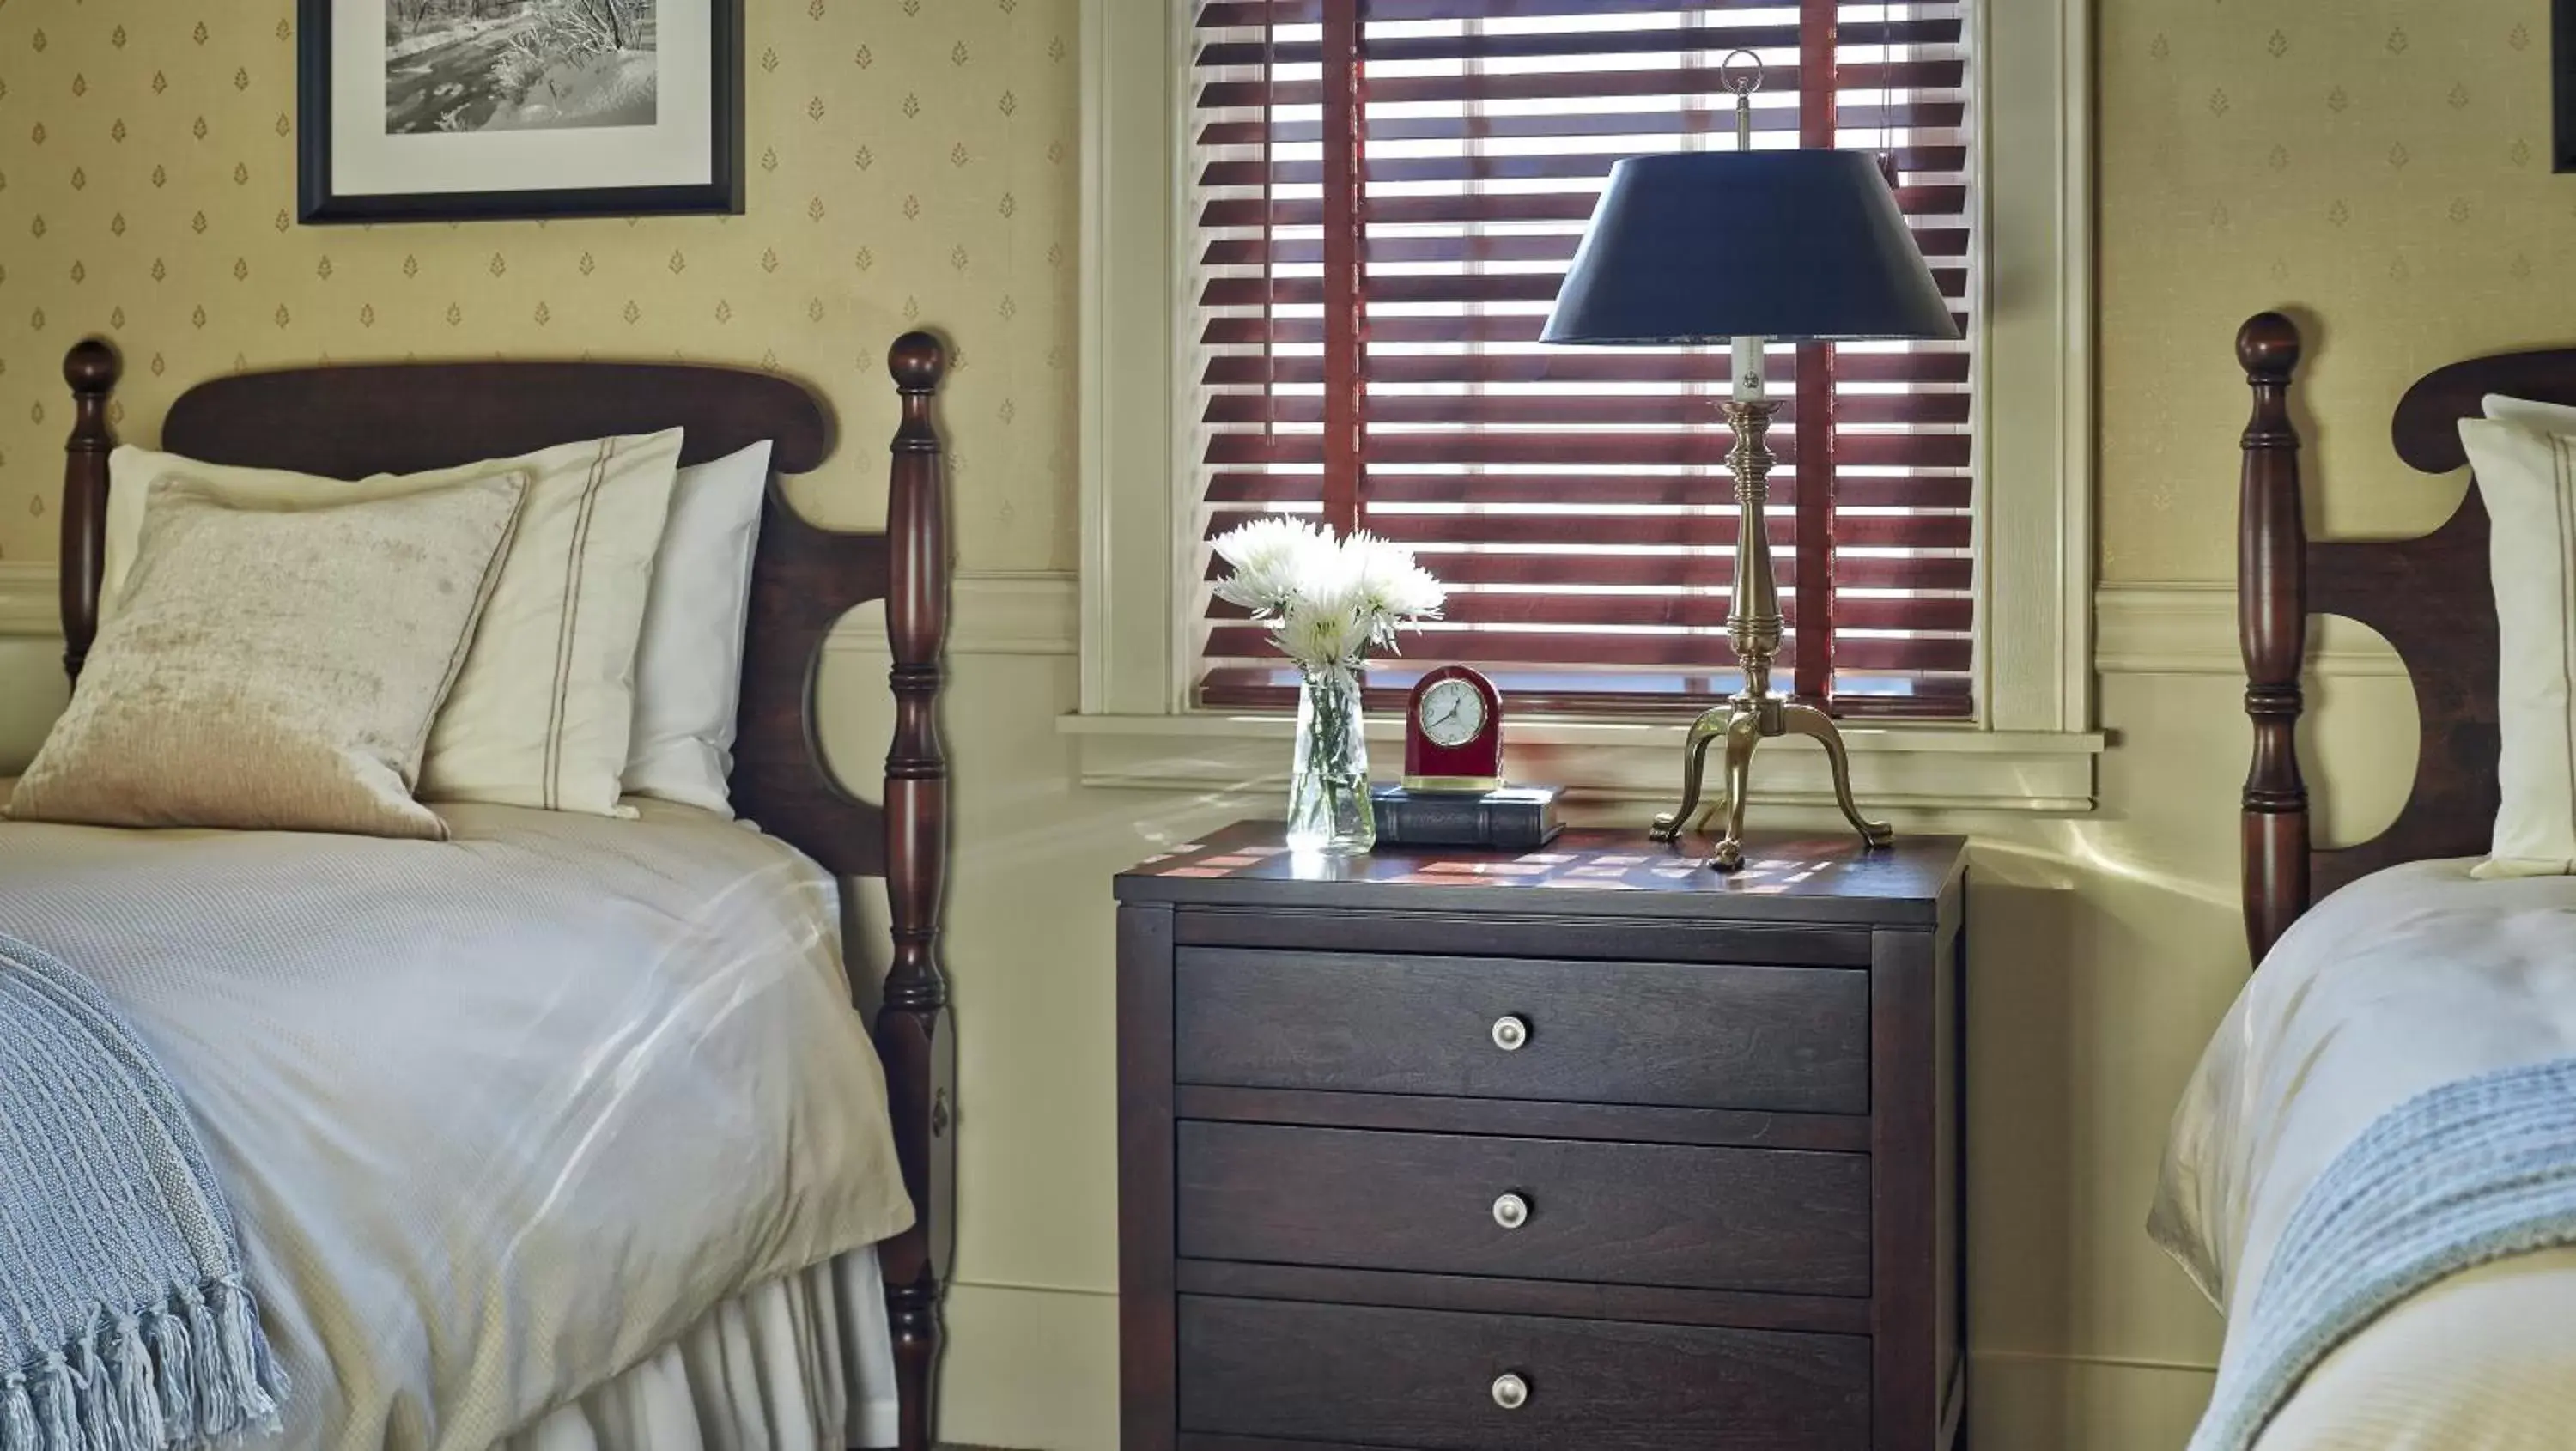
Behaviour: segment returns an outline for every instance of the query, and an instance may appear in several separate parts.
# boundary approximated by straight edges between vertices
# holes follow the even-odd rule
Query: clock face
[[[1434,744],[1444,747],[1458,747],[1477,738],[1488,724],[1484,697],[1466,680],[1453,678],[1437,682],[1421,695],[1418,718],[1424,737]]]

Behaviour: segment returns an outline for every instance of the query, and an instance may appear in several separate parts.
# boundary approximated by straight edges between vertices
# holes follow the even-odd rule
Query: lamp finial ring
[[[1765,69],[1758,55],[1750,49],[1737,49],[1725,56],[1720,65],[1720,78],[1725,88],[1741,99],[1762,89],[1765,78]],[[1746,63],[1738,67],[1739,59]]]

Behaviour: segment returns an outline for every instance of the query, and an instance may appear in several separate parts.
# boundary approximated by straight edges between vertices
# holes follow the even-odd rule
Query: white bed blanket
[[[118,1002],[188,1100],[233,1205],[271,1334],[295,1384],[284,1448],[484,1448],[640,1361],[741,1290],[897,1233],[912,1217],[895,1164],[881,1072],[840,975],[835,891],[820,869],[782,844],[700,812],[648,804],[637,822],[475,805],[442,808],[456,839],[442,844],[271,833],[123,832],[0,822],[0,923],[91,976]]]
[[[2464,860],[2415,863],[2370,877],[2316,905],[2276,946],[2215,1035],[2175,1117],[2151,1229],[2223,1310],[2250,1306],[2287,1217],[2333,1157],[2381,1114],[2429,1088],[2490,1070],[2576,1055],[2576,877],[2474,882]],[[2576,1315],[2576,1250],[2531,1254],[2456,1276],[2400,1305],[2323,1362],[2261,1440],[2265,1451],[2430,1448],[2465,1451],[2563,1447],[2576,1420]]]

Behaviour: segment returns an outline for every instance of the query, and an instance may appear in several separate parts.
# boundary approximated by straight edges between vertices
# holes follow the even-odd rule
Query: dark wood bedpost
[[[2249,947],[2258,966],[2273,943],[2309,903],[2309,801],[2297,758],[2296,727],[2304,707],[2300,682],[2307,620],[2306,553],[2298,459],[2299,439],[2288,412],[2288,389],[2302,349],[2295,324],[2279,313],[2263,313],[2246,322],[2237,336],[2237,354],[2253,393],[2252,415],[2242,439],[2238,580],[2240,640],[2248,678],[2244,707],[2255,728],[2252,762],[2242,797],[2243,886]]]
[[[936,336],[913,331],[895,341],[888,362],[902,399],[902,421],[894,439],[888,535],[891,552],[887,612],[896,718],[885,775],[886,870],[893,948],[874,1036],[885,1067],[905,1182],[917,1211],[915,1228],[880,1247],[900,1394],[900,1451],[931,1451],[937,1366],[942,1337],[940,1304],[952,1246],[954,1042],[946,1021],[949,988],[939,955],[939,918],[946,868],[948,771],[938,717],[948,613],[949,564],[942,443],[931,417],[931,403],[947,366],[946,348]]]
[[[67,673],[76,683],[98,628],[98,606],[103,577],[110,453],[117,443],[107,417],[109,400],[121,373],[121,360],[111,345],[99,338],[89,338],[73,346],[64,360],[63,375],[74,396],[74,425],[67,443],[59,564],[59,594]]]

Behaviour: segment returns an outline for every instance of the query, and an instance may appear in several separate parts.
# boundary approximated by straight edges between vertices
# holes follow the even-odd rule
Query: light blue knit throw
[[[2337,1155],[2292,1211],[2246,1321],[2234,1327],[2210,1407],[2190,1444],[2190,1451],[2245,1451],[2308,1375],[2329,1353],[2407,1297],[2452,1274],[2514,1254],[2576,1243],[2576,1058],[2482,1074],[2431,1090],[2387,1112]]]
[[[184,1106],[155,1063],[95,987],[48,954],[0,933],[0,1451],[145,1451],[202,1445],[243,1432],[277,1429],[287,1383],[267,1344],[242,1267],[234,1225]]]

